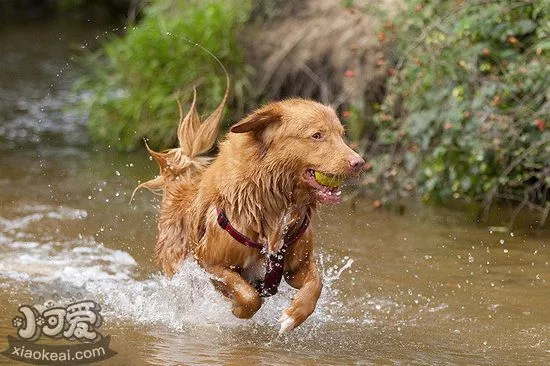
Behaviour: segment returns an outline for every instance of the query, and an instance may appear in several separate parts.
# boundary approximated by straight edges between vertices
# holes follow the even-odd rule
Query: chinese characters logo
[[[41,305],[23,305],[18,308],[21,315],[15,316],[12,320],[12,326],[16,328],[18,337],[8,336],[8,348],[0,353],[9,358],[26,363],[54,365],[79,364],[84,364],[101,361],[112,357],[118,353],[109,348],[110,337],[102,335],[98,330],[103,321],[100,305],[92,300],[84,300],[78,301],[74,300],[59,302],[49,301]],[[73,343],[56,345],[36,343],[43,336],[55,339],[64,339]]]
[[[19,337],[28,341],[36,341],[43,334],[52,338],[58,338],[62,337],[68,340],[74,340],[94,342],[99,340],[103,337],[96,329],[102,325],[101,309],[100,305],[90,300],[85,300],[69,304],[65,307],[38,308],[34,306],[24,305],[19,308],[24,317],[17,316],[13,320],[12,325],[17,328]]]

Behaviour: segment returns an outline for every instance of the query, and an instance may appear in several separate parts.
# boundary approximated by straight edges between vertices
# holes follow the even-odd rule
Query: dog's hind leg
[[[211,265],[203,263],[200,263],[203,268],[215,277],[214,281],[217,288],[226,296],[233,300],[233,307],[232,311],[235,316],[239,318],[248,319],[252,317],[260,308],[262,304],[262,299],[254,287],[252,286],[236,272],[220,265]]]

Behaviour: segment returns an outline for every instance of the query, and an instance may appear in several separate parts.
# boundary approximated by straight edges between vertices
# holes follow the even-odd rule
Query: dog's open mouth
[[[315,190],[315,193],[318,200],[322,202],[339,203],[341,200],[341,193],[340,186],[343,181],[343,177],[321,172],[311,169],[307,169],[304,175],[306,183]]]

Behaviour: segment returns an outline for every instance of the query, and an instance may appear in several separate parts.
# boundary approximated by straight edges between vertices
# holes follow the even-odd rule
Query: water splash
[[[31,294],[41,297],[53,295],[75,298],[87,298],[99,301],[103,308],[103,313],[116,319],[124,319],[144,324],[160,324],[176,330],[192,327],[211,327],[238,328],[242,326],[274,329],[278,328],[277,320],[285,308],[289,306],[296,290],[283,283],[277,295],[266,299],[260,311],[249,321],[241,320],[232,316],[230,302],[215,289],[208,274],[193,261],[187,261],[172,279],[157,272],[144,279],[139,267],[133,257],[126,251],[109,248],[99,243],[92,237],[81,236],[60,241],[60,236],[52,233],[37,241],[30,228],[37,222],[43,220],[69,221],[87,218],[86,211],[67,207],[42,205],[21,206],[17,211],[21,215],[12,219],[0,217],[0,226],[5,234],[0,235],[0,246],[4,253],[0,260],[0,276],[12,282],[12,287],[21,288],[21,281],[31,285]],[[355,322],[365,320],[349,318],[336,285],[352,266],[354,260],[348,257],[338,258],[322,252],[317,256],[324,280],[324,288],[317,309],[308,322],[315,328],[331,322]]]

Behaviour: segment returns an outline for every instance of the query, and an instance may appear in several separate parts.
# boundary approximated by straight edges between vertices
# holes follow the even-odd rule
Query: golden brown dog
[[[218,107],[202,124],[195,108],[195,96],[189,112],[185,118],[181,118],[178,130],[179,147],[160,153],[149,150],[160,166],[161,175],[138,186],[162,192],[163,198],[158,226],[159,232],[155,255],[167,275],[173,275],[186,257],[192,255],[203,268],[211,274],[218,289],[233,301],[233,314],[240,318],[250,318],[262,305],[262,297],[275,293],[278,283],[276,279],[270,284],[275,290],[264,294],[258,284],[266,284],[268,276],[276,277],[277,257],[286,282],[298,290],[291,304],[279,319],[281,333],[299,326],[314,310],[322,288],[321,278],[313,258],[314,237],[312,228],[306,225],[318,202],[339,202],[341,192],[338,186],[344,177],[358,173],[365,161],[343,141],[344,130],[333,109],[313,101],[298,99],[291,99],[267,104],[231,127],[230,131],[219,145],[219,154],[214,158],[204,156],[215,144],[222,112],[228,93]],[[220,223],[223,218],[245,239],[238,240]],[[248,241],[264,246],[263,250],[243,244]]]

